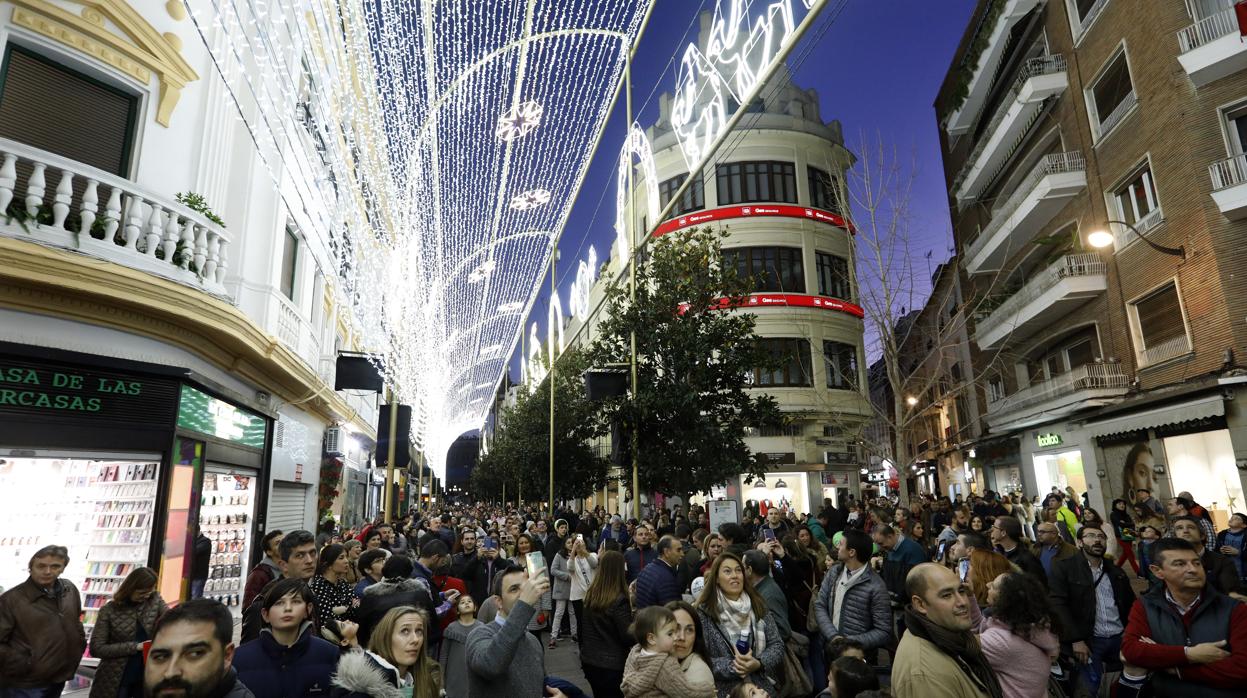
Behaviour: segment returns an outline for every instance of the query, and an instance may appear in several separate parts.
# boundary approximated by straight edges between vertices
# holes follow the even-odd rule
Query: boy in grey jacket
[[[846,530],[837,550],[837,563],[830,568],[822,583],[815,601],[815,612],[823,642],[827,643],[839,636],[859,642],[868,651],[889,645],[892,637],[892,614],[889,594],[881,577],[872,570],[869,563],[874,544],[869,535],[860,531]]]

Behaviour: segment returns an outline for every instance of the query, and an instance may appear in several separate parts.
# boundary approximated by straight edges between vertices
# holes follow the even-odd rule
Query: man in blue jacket
[[[683,557],[683,549],[679,541],[672,536],[663,536],[656,545],[658,557],[641,571],[636,580],[636,599],[635,608],[638,610],[649,606],[662,605],[682,598],[677,579],[677,568]]]
[[[233,665],[241,682],[255,695],[274,698],[299,698],[305,696],[330,695],[331,677],[337,668],[339,649],[329,642],[315,635],[308,611],[315,598],[303,580],[287,578],[272,584],[262,598],[261,614],[265,624],[258,639],[242,644],[234,654]]]

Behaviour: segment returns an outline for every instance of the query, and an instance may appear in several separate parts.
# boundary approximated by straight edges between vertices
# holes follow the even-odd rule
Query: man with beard
[[[222,603],[207,599],[195,599],[176,606],[164,614],[156,623],[144,671],[144,695],[148,698],[254,698],[254,694],[239,681],[232,665],[235,648],[232,642],[233,619],[229,610]]]
[[[1101,528],[1088,526],[1078,529],[1077,537],[1082,554],[1053,562],[1048,576],[1050,601],[1061,632],[1062,654],[1074,658],[1079,676],[1091,695],[1097,695],[1106,664],[1117,670],[1123,631],[1136,595],[1122,569],[1104,559],[1108,538]]]
[[[453,618],[455,614],[455,602],[461,592],[453,589],[446,589],[433,578],[450,573],[451,557],[448,549],[444,542],[438,538],[429,538],[424,543],[420,551],[420,557],[415,563],[411,576],[427,588],[432,604],[425,609],[432,621],[427,633],[428,646],[435,649],[441,641],[441,621],[446,618]]]

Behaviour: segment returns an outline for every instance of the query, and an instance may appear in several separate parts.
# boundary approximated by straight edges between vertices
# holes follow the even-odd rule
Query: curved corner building
[[[850,225],[842,214],[844,176],[854,157],[844,146],[839,121],[823,122],[816,92],[796,87],[785,69],[774,77],[720,149],[715,160],[688,189],[655,234],[659,235],[695,225],[723,227],[731,231],[724,244],[725,259],[744,273],[761,279],[747,309],[757,316],[756,330],[773,354],[783,359],[783,369],[754,371],[753,386],[774,396],[791,423],[781,430],[751,429],[746,442],[771,464],[765,482],[729,482],[726,497],[816,512],[825,496],[835,498],[844,489],[857,486],[863,461],[857,443],[872,411],[866,395],[862,311],[859,301]],[[670,120],[671,97],[663,95],[659,122],[650,129],[662,207],[666,205],[689,171]]]

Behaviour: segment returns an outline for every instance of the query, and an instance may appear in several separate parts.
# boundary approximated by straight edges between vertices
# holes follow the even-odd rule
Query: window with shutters
[[[11,139],[122,177],[129,177],[138,101],[137,97],[75,71],[40,55],[9,43],[0,70],[0,138]],[[28,173],[19,173],[19,178],[24,180]]]
[[[1135,226],[1142,234],[1159,222],[1162,215],[1149,163],[1147,163],[1113,191],[1113,201],[1118,219]],[[1117,238],[1116,243],[1117,249],[1121,249],[1135,241],[1138,237],[1122,226],[1113,226]]]
[[[797,203],[795,179],[795,166],[792,162],[761,161],[757,162],[741,162],[718,165],[716,171],[718,205],[726,205],[754,202],[766,202]]]
[[[826,253],[816,252],[816,269],[818,277],[819,294],[844,300],[853,300],[848,262],[845,258]]]
[[[754,292],[805,293],[805,288],[802,252],[801,248],[775,247],[762,247],[730,248],[722,251],[724,267],[735,266],[740,277],[753,277],[756,283]]]
[[[1177,281],[1171,281],[1130,303],[1130,315],[1135,343],[1138,350],[1140,366],[1152,365],[1190,352],[1191,346],[1187,330]]]
[[[810,166],[807,170],[811,206],[838,214],[842,213],[841,206],[840,181],[824,170]]]
[[[810,362],[811,355],[809,342],[805,339],[793,338],[766,338],[758,340],[760,345],[770,356],[769,366],[756,368],[753,372],[752,383],[754,387],[807,387],[812,385],[812,374]]]
[[[829,389],[855,390],[858,382],[858,366],[857,347],[851,344],[826,340],[823,342],[824,356],[824,364],[827,375],[826,384]]]
[[[705,208],[703,177],[697,176],[681,196],[680,200],[672,210],[670,216],[674,217]],[[659,183],[660,203],[660,208],[665,207],[671,199],[672,195],[682,186],[688,174],[681,174]]]

